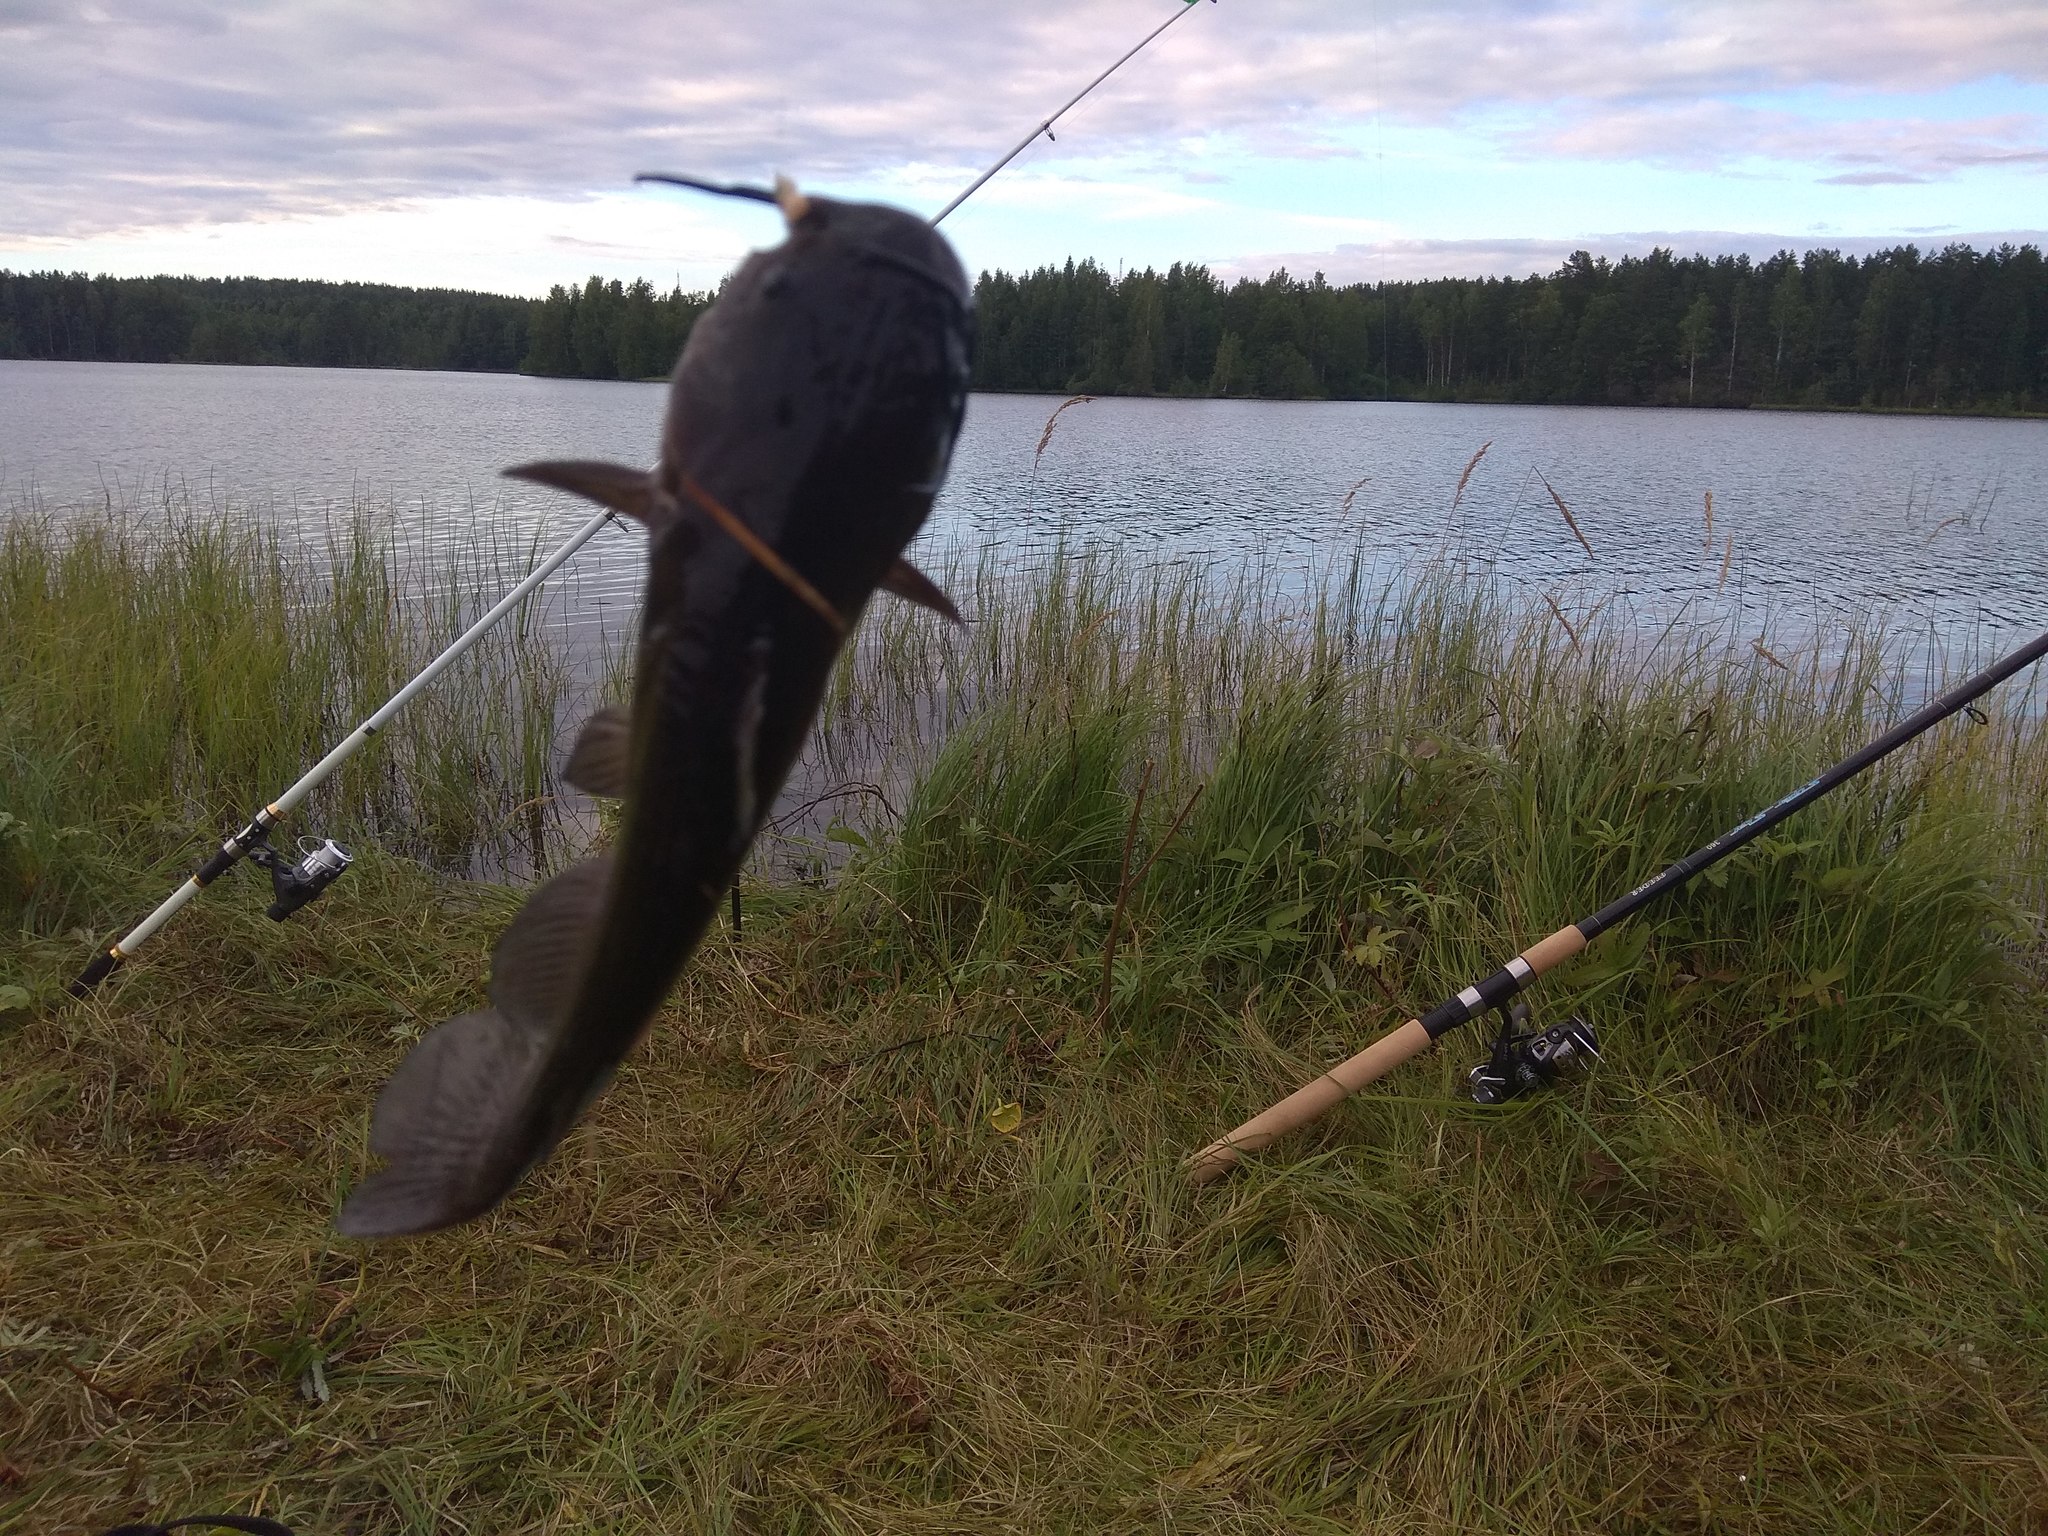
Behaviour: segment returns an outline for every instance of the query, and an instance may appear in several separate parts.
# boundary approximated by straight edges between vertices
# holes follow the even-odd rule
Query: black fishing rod
[[[1841,762],[1596,912],[1542,939],[1498,970],[1394,1030],[1190,1157],[1184,1167],[1193,1182],[1204,1185],[1234,1167],[1244,1154],[1263,1150],[1283,1134],[1311,1121],[1404,1062],[1430,1048],[1443,1035],[1489,1010],[1499,1011],[1503,1023],[1491,1059],[1472,1074],[1474,1097],[1495,1104],[1577,1069],[1598,1052],[1591,1027],[1579,1018],[1542,1032],[1517,1033],[1528,1009],[1513,999],[1540,976],[1583,950],[1595,939],[1659,897],[1676,890],[1812,802],[1824,796],[2048,654],[2048,632],[1919,709]]]
[[[274,898],[267,915],[279,922],[319,896],[350,866],[352,855],[331,839],[305,839],[296,856],[273,850],[268,837],[313,790],[374,737],[391,718],[616,517],[608,509],[593,515],[408,683],[274,801],[267,804],[143,920],[94,956],[70,986],[71,996],[84,997],[143,947],[187,902],[245,857],[271,871]],[[1195,6],[1197,0],[1182,0],[1182,6],[1030,132],[928,221],[934,228],[1043,133],[1050,137],[1051,126]],[[777,202],[777,190],[721,186],[681,177],[641,177],[672,182],[724,194]],[[735,889],[734,922],[737,928],[739,915]]]

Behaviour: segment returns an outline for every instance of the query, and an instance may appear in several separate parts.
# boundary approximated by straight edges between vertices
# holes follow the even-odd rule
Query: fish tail
[[[451,1018],[430,1031],[400,1064],[377,1101],[372,1120],[371,1149],[389,1164],[353,1190],[335,1222],[344,1235],[365,1238],[418,1234],[449,1227],[489,1210],[515,1182],[524,1168],[504,1155],[503,1130],[517,1113],[540,1048],[535,1035],[492,1008]]]
[[[543,1065],[566,1025],[595,940],[611,876],[611,856],[601,855],[573,864],[537,890],[501,936],[492,956],[491,1007],[450,1019],[431,1030],[402,1061],[380,1096],[372,1116],[370,1148],[388,1164],[353,1191],[336,1220],[339,1231],[353,1237],[382,1237],[431,1232],[479,1216],[500,1201],[549,1150],[569,1121],[539,1085]]]

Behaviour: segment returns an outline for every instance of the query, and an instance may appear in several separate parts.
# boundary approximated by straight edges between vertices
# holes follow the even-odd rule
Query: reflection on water
[[[1041,458],[1033,452],[1056,398],[976,395],[945,495],[922,544],[925,559],[995,547],[1020,558],[1058,543],[1111,545],[1130,557],[1230,566],[1256,560],[1281,579],[1357,555],[1387,577],[1435,555],[1540,593],[1616,594],[1649,624],[1701,617],[1797,637],[1872,614],[1961,650],[2048,627],[2048,425],[2042,422],[1600,408],[1100,399],[1066,411]],[[497,475],[504,466],[537,457],[652,459],[664,387],[473,374],[0,361],[0,506],[30,498],[77,516],[109,501],[149,500],[166,480],[190,487],[195,497],[315,525],[352,503],[388,506],[421,547],[485,536],[548,547],[585,520],[580,503]],[[633,530],[604,532],[556,579],[552,621],[620,637],[637,597],[643,551]],[[1590,554],[1559,514],[1552,490],[1578,521]],[[1481,445],[1488,445],[1458,497],[1459,477]]]

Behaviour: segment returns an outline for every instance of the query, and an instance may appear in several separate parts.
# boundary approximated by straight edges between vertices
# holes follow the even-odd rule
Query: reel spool
[[[1488,1061],[1471,1069],[1468,1079],[1470,1096],[1480,1104],[1497,1105],[1563,1081],[1572,1081],[1583,1076],[1600,1057],[1594,1028],[1579,1014],[1542,1032],[1526,1029],[1532,1015],[1529,1003],[1518,1001],[1510,1008],[1499,1008],[1500,1028]]]

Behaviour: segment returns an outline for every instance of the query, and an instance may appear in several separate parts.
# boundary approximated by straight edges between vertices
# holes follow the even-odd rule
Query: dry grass
[[[1052,441],[1059,419],[1069,408],[1094,401],[1098,397],[1088,394],[1077,394],[1066,399],[1048,416],[1034,450],[1033,467],[1034,473],[1044,453]]]
[[[1450,510],[1455,514],[1472,475],[1491,446],[1491,440],[1488,440],[1475,452],[1465,466],[1459,477]]]
[[[1546,478],[1539,475],[1548,494],[1574,536],[1590,556],[1594,554],[1593,549],[1568,506]]]
[[[1175,1160],[1361,1027],[1338,1012],[1246,1001],[1240,1017],[1141,1048],[1025,985],[947,1002],[943,989],[878,976],[815,901],[751,921],[744,946],[716,937],[647,1047],[567,1149],[503,1212],[472,1231],[372,1249],[334,1239],[325,1222],[362,1163],[363,1109],[409,1033],[476,995],[484,949],[512,898],[452,891],[375,859],[307,926],[276,929],[219,905],[109,1004],[17,1024],[5,1041],[4,1444],[15,1482],[0,1495],[0,1530],[56,1533],[196,1508],[262,1509],[316,1531],[1537,1530],[2036,1528],[2048,1515],[2042,1295],[2048,1252],[2039,1174],[1944,1150],[1950,1128],[1811,1110],[1756,1120],[1666,1065],[1618,1066],[1582,1094],[1487,1115],[1454,1098],[1455,1055],[1348,1109],[1292,1156],[1196,1197]],[[1008,1137],[986,1121],[1013,1100],[1027,1117]]]

